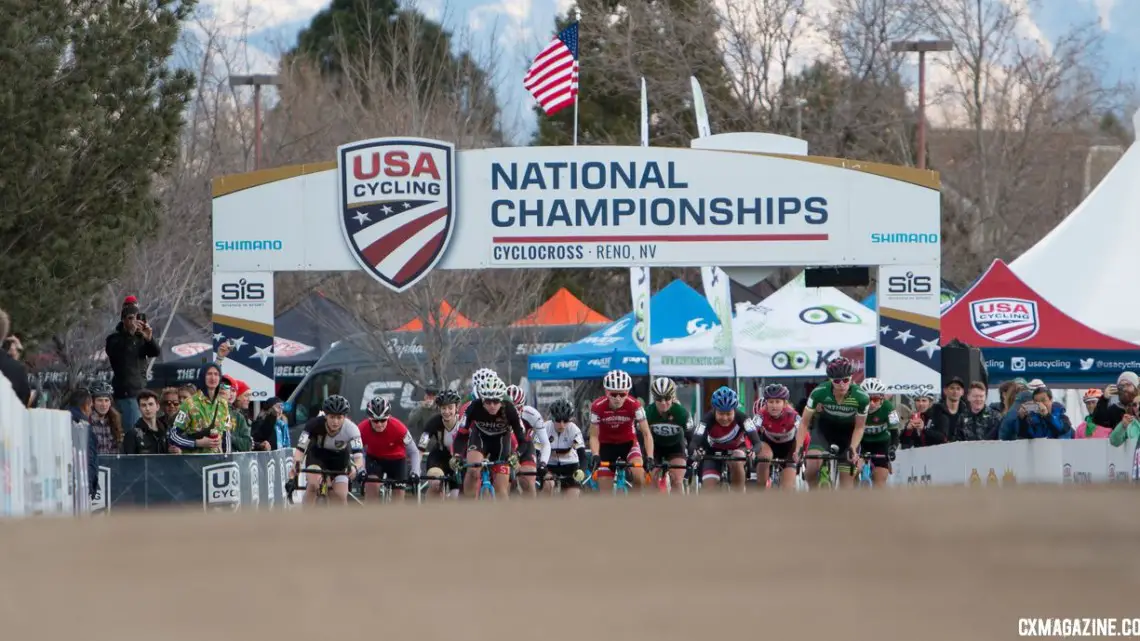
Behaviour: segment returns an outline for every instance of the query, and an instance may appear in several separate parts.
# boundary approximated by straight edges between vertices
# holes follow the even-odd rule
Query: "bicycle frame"
[[[480,486],[476,496],[481,500],[486,492],[493,501],[497,498],[492,478],[492,468],[501,465],[506,465],[507,461],[487,461],[485,460],[478,463],[468,463],[463,465],[461,469],[464,473],[459,475],[459,481],[462,485],[466,470],[476,468],[481,468],[480,481]]]
[[[826,469],[821,465],[820,472],[820,486],[823,487],[825,469],[827,474],[827,481],[830,489],[834,490],[839,488],[839,474],[838,470],[839,458],[839,449],[837,445],[831,445],[828,452],[822,452],[814,454],[810,452],[804,455],[804,459],[818,459],[827,463]]]
[[[693,461],[694,471],[694,492],[699,494],[703,483],[701,469],[703,461],[747,462],[749,457],[745,456],[705,455]],[[731,484],[729,476],[729,466],[725,465],[720,469],[720,487],[726,491],[731,488]],[[747,483],[747,464],[745,467],[745,483]]]
[[[619,460],[612,463],[603,461],[599,466],[599,470],[604,468],[614,471],[613,484],[613,492],[616,496],[619,492],[624,495],[628,495],[628,491],[632,488],[632,484],[627,478],[626,469],[632,467],[639,467],[630,464],[623,460]],[[596,483],[596,473],[592,477]]]
[[[685,470],[689,469],[687,465],[675,465],[666,460],[657,463],[654,467],[654,472],[660,476],[658,482],[664,484],[663,493],[669,494],[673,492],[672,477],[669,473],[669,470],[676,469]],[[682,494],[689,494],[689,489],[685,483],[681,483],[681,490]]]

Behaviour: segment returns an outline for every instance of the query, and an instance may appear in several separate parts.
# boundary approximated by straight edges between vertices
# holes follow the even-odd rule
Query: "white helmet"
[[[657,399],[673,399],[676,395],[676,385],[670,378],[664,377],[655,378],[651,387],[652,396]]]
[[[607,391],[629,391],[632,387],[632,380],[628,373],[621,370],[612,370],[603,377],[603,388]]]
[[[506,395],[517,408],[521,408],[525,405],[526,399],[525,391],[516,385],[511,385],[506,387]]]
[[[476,392],[480,400],[502,401],[506,397],[507,391],[507,387],[504,382],[496,376],[484,380],[478,387]]]
[[[887,395],[887,388],[883,382],[876,378],[866,378],[860,385],[864,392],[870,395]]]
[[[477,397],[479,393],[478,391],[481,384],[491,378],[498,378],[498,376],[491,368],[481,368],[472,374],[471,381],[472,390]]]

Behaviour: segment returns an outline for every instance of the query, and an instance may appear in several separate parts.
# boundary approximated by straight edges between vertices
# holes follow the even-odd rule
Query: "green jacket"
[[[212,400],[200,391],[181,404],[169,431],[169,443],[181,449],[184,454],[222,453],[221,448],[199,448],[195,446],[195,440],[214,434],[219,434],[234,430],[233,419],[230,414],[228,403],[221,394]],[[248,436],[248,425],[245,432]]]
[[[1109,441],[1112,446],[1117,447],[1122,446],[1126,440],[1137,440],[1140,436],[1140,421],[1134,419],[1127,426],[1122,422],[1115,427],[1109,436]]]
[[[240,451],[242,452],[251,451],[252,447],[252,437],[250,424],[244,412],[235,410],[232,414],[233,422],[233,429],[231,435],[231,443],[233,451]]]

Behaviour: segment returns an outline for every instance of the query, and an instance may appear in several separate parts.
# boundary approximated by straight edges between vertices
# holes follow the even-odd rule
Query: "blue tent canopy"
[[[584,338],[553,352],[528,356],[528,379],[533,380],[565,380],[599,378],[612,369],[622,369],[634,376],[649,375],[648,356],[637,347],[633,339],[634,316],[632,312]],[[680,280],[675,280],[650,298],[650,338],[654,344],[666,339],[681,338],[697,330],[717,323],[715,312],[701,294]]]

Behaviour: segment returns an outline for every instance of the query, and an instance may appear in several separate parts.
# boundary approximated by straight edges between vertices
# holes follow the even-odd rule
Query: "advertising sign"
[[[877,288],[879,319],[879,340],[875,363],[875,373],[892,393],[913,394],[930,391],[941,392],[940,313],[940,276],[938,263],[926,265],[893,265],[880,267]]]
[[[229,345],[230,351],[222,363],[222,371],[250,385],[252,401],[265,400],[275,395],[274,384],[274,305],[273,274],[269,272],[231,272],[215,274],[213,297],[213,324],[215,353],[223,342]]]

